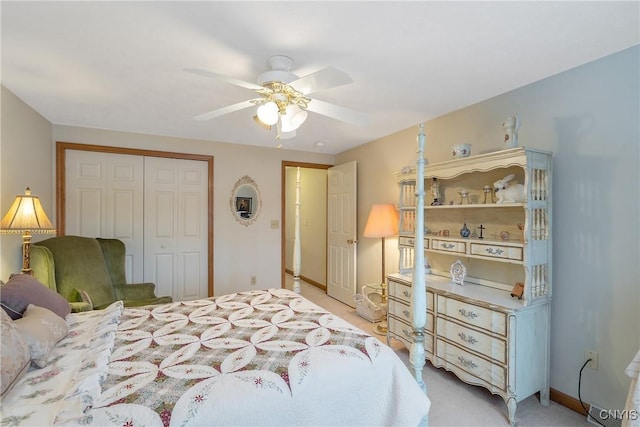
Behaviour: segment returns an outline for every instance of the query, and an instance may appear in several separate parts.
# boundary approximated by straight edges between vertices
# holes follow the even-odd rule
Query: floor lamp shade
[[[364,237],[379,238],[390,237],[398,234],[398,226],[399,218],[397,210],[393,204],[374,204],[371,209],[363,234]]]
[[[24,195],[18,195],[0,222],[0,232],[4,234],[18,234],[22,233],[23,245],[23,273],[30,273],[30,263],[29,252],[32,233],[41,234],[55,234],[56,231],[46,214],[42,206],[38,197],[31,195],[31,190],[27,188]]]
[[[385,258],[384,254],[385,250],[385,244],[384,239],[398,234],[398,227],[399,217],[396,209],[393,204],[374,204],[371,209],[363,234],[364,237],[378,238],[382,238],[382,282],[384,285],[385,279]]]

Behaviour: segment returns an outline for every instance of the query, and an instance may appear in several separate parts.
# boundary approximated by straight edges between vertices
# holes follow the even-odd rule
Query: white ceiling
[[[267,58],[278,53],[292,57],[296,63],[292,71],[301,77],[330,65],[349,74],[355,83],[314,93],[316,98],[369,114],[368,126],[349,125],[311,112],[295,138],[284,141],[284,148],[337,153],[640,43],[639,2],[382,2],[48,2],[1,2],[2,84],[54,124],[58,124],[273,147],[278,145],[274,134],[253,123],[254,107],[205,122],[193,120],[193,116],[255,97],[254,91],[182,71],[186,68],[202,68],[254,83],[258,75],[268,69]]]

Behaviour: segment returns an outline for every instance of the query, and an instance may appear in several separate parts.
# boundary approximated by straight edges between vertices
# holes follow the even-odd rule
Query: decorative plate
[[[450,272],[452,280],[455,283],[462,285],[464,284],[464,279],[466,275],[466,268],[459,259],[451,265]]]

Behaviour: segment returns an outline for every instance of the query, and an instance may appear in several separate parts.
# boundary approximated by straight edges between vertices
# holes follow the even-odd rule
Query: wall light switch
[[[271,220],[271,229],[278,229],[279,227],[279,220]]]

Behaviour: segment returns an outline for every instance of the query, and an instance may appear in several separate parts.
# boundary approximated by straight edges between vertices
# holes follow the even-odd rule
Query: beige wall
[[[257,276],[256,288],[281,287],[281,229],[270,229],[271,220],[281,221],[281,164],[283,160],[313,163],[333,164],[334,156],[323,154],[166,137],[56,125],[51,125],[3,88],[2,108],[2,191],[2,211],[6,210],[15,195],[29,185],[41,195],[44,205],[55,224],[54,146],[57,141],[210,155],[214,156],[214,286],[216,295],[251,289],[250,276]],[[256,222],[246,228],[235,220],[229,206],[229,200],[234,183],[244,175],[248,175],[256,181],[263,200],[262,209]],[[2,245],[2,260],[0,277],[6,278],[11,273],[20,269],[20,238],[2,236],[0,241]],[[32,166],[27,168],[15,159],[32,158]]]
[[[62,126],[54,126],[54,140],[60,141],[158,150],[214,155],[214,287],[216,295],[251,289],[250,278],[256,275],[257,281],[255,288],[281,287],[281,229],[270,229],[271,220],[281,221],[281,164],[283,160],[333,164],[333,156],[322,154],[241,145],[210,142]],[[262,198],[262,208],[256,221],[248,226],[243,226],[235,220],[229,206],[231,191],[236,181],[244,175],[248,175],[255,180]]]
[[[30,187],[32,194],[39,196],[44,209],[55,225],[55,220],[52,148],[51,142],[52,126],[49,122],[2,86],[1,91],[0,176],[0,215],[4,215],[17,195],[24,193],[26,187]],[[0,280],[6,281],[11,273],[19,272],[22,267],[21,235],[0,235]],[[50,236],[34,235],[34,242]]]
[[[517,112],[522,120],[519,144],[554,151],[553,216],[553,282],[551,364],[551,387],[577,398],[578,374],[584,360],[584,350],[589,349],[599,352],[599,369],[584,371],[582,385],[582,399],[608,409],[623,409],[629,381],[623,371],[640,346],[640,247],[639,243],[640,191],[639,79],[640,47],[632,48],[435,119],[425,122],[426,144],[425,156],[431,163],[449,159],[449,146],[462,142],[472,142],[472,154],[500,148],[502,144],[501,124],[507,116]],[[371,203],[397,202],[394,172],[406,165],[415,165],[417,126],[338,155],[335,163],[357,160],[359,167],[359,185],[358,208],[360,249],[358,263],[359,282],[374,281],[379,274],[379,251],[368,250],[373,245],[361,237]],[[387,272],[397,271],[397,248],[388,250]]]
[[[323,169],[301,168],[300,217],[301,265],[301,275],[323,285],[326,285],[326,221],[327,199],[327,171]],[[292,167],[286,167],[286,231],[285,235],[286,241],[285,261],[287,270],[293,270],[292,258],[294,239],[296,174],[298,168]]]

